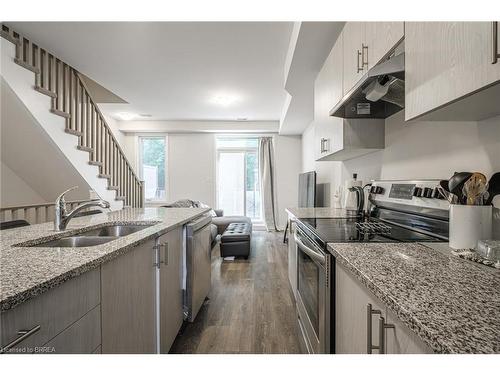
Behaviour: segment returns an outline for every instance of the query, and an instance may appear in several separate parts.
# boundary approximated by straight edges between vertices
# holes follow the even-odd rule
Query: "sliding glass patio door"
[[[218,138],[217,149],[217,203],[219,208],[224,210],[224,215],[238,215],[250,217],[254,221],[261,221],[261,206],[258,161],[258,138],[247,139],[237,138],[225,138],[222,140]]]

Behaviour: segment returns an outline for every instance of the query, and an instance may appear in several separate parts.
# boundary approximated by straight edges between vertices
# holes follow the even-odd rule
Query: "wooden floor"
[[[295,306],[287,275],[287,247],[282,242],[282,233],[272,233],[257,231],[252,234],[251,255],[248,260],[240,259],[229,261],[220,258],[218,245],[212,251],[212,287],[208,300],[200,311],[194,323],[187,323],[175,341],[170,352],[177,353],[301,353]]]

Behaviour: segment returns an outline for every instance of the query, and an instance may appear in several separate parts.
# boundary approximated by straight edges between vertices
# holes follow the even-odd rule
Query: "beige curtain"
[[[277,206],[275,176],[275,169],[273,143],[272,137],[261,137],[259,147],[259,159],[260,181],[264,222],[268,231],[278,231],[277,222]]]

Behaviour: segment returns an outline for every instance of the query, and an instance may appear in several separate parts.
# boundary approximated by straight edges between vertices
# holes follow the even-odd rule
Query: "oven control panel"
[[[411,206],[415,209],[421,210],[426,208],[442,210],[449,210],[449,203],[439,192],[437,188],[439,185],[439,180],[379,180],[373,181],[370,190],[369,199],[371,203],[380,206],[393,207],[397,209],[397,206]]]

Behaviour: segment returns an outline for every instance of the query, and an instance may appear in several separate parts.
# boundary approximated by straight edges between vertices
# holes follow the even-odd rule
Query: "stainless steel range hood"
[[[331,116],[343,118],[373,118],[384,119],[399,111],[404,108],[404,53],[401,53],[384,61],[370,69],[360,80],[342,99],[330,112]]]

